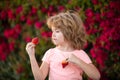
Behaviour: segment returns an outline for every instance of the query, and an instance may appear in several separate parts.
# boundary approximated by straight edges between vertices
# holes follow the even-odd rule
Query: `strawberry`
[[[64,60],[62,62],[62,67],[64,68],[68,65],[68,61]]]
[[[37,37],[36,37],[32,39],[32,44],[33,42],[36,46],[39,42],[39,38]]]

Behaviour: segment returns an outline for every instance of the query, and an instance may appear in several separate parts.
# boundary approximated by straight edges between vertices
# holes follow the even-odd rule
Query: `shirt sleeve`
[[[80,51],[76,56],[77,56],[86,63],[89,63],[87,64],[92,63],[91,59],[90,58],[85,51],[81,50]]]
[[[42,61],[44,61],[48,63],[49,65],[50,61],[50,57],[52,54],[51,49],[50,49],[46,51],[42,59]]]

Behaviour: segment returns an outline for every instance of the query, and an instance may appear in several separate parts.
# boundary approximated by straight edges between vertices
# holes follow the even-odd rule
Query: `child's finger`
[[[29,42],[26,46],[26,50],[30,48],[34,48],[35,46],[35,44],[34,44],[30,42],[30,44]]]

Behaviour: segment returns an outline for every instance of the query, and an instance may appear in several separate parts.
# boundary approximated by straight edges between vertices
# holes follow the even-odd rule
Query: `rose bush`
[[[120,1],[118,0],[65,0],[61,1],[53,0],[2,0],[4,1],[0,1],[0,80],[33,80],[33,74],[32,74],[29,60],[28,56],[25,50],[25,46],[27,42],[30,42],[33,37],[38,37],[39,39],[39,43],[36,47],[36,56],[37,60],[41,65],[41,59],[45,51],[50,48],[54,46],[51,42],[50,38],[51,36],[51,32],[47,27],[46,23],[46,19],[50,16],[59,13],[57,12],[65,11],[71,9],[76,10],[80,15],[83,21],[84,21],[85,27],[87,34],[87,43],[85,47],[85,50],[91,58],[93,62],[97,67],[99,70],[101,74],[101,80],[119,80],[120,78],[120,73],[119,75],[120,69],[120,19]],[[89,80],[85,74],[84,76],[84,80]]]

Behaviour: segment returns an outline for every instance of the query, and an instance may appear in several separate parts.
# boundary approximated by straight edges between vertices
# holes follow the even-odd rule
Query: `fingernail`
[[[66,58],[67,61],[69,58]]]

